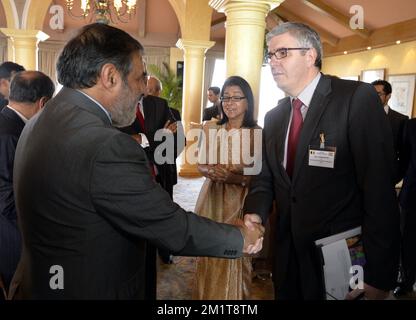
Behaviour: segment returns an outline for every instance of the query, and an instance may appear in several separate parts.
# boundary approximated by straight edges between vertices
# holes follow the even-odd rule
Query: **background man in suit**
[[[12,77],[16,72],[23,71],[25,70],[23,66],[20,65],[13,62],[7,61],[0,65],[0,111],[8,104],[8,100],[10,88],[10,82]]]
[[[209,87],[207,91],[207,95],[208,99],[213,105],[203,110],[203,119],[201,120],[206,121],[211,120],[211,118],[214,118],[221,119],[222,115],[221,103],[220,96],[220,88],[218,87]]]
[[[416,119],[411,119],[405,123],[403,138],[401,165],[405,174],[401,191],[399,197],[401,208],[402,228],[401,251],[402,273],[402,280],[398,287],[394,291],[395,295],[400,296],[412,292],[416,276],[416,189]]]
[[[17,226],[17,218],[13,190],[13,165],[15,152],[18,140],[26,122],[36,114],[52,96],[54,92],[54,85],[51,79],[43,73],[36,71],[23,71],[17,73],[13,78],[10,87],[9,104],[0,113],[0,276],[3,277],[6,287],[8,287],[14,273],[21,254],[21,245],[20,232]]]
[[[314,30],[301,23],[285,23],[276,27],[267,35],[268,55],[273,76],[279,88],[285,91],[289,97],[282,99],[276,107],[266,114],[263,131],[264,151],[262,170],[259,176],[253,178],[244,208],[246,224],[265,222],[271,209],[272,201],[276,199],[277,213],[275,266],[273,275],[277,299],[320,299],[325,297],[320,260],[313,241],[362,225],[363,247],[366,254],[366,264],[364,268],[365,296],[370,299],[385,298],[395,283],[399,248],[398,208],[393,185],[393,145],[390,128],[374,88],[361,82],[343,80],[321,74],[322,47],[319,36]],[[328,152],[324,167],[309,149],[318,151],[322,148],[336,147],[335,155]]]
[[[403,136],[403,129],[406,122],[409,119],[408,116],[402,114],[394,110],[389,107],[388,102],[391,98],[392,88],[390,83],[384,80],[377,80],[371,83],[375,88],[379,96],[390,123],[393,135],[394,150],[396,159],[395,160],[396,172],[395,179],[395,183],[400,182],[403,178],[404,172],[400,168],[400,162],[402,146]]]
[[[146,95],[139,103],[136,118],[130,126],[121,129],[121,131],[129,134],[135,137],[145,150],[156,180],[169,195],[173,200],[173,185],[177,183],[176,168],[175,162],[177,153],[182,151],[184,143],[181,144],[182,148],[177,149],[177,134],[177,121],[168,105],[167,100],[159,97],[162,87],[158,79],[150,75],[147,80]],[[147,242],[146,255],[146,299],[152,300],[156,299],[157,288],[156,287],[157,279],[156,254],[157,250],[163,262],[168,264],[173,262],[170,252],[161,248],[159,250],[154,246]],[[160,130],[168,130],[167,133],[172,133],[173,137],[171,149],[176,154],[172,154],[167,163],[160,163],[154,160],[157,158],[156,149],[164,142],[155,139],[155,134]],[[181,139],[184,139],[182,128],[182,134]]]
[[[127,126],[134,121],[138,101],[145,91],[147,76],[142,58],[144,49],[139,42],[122,30],[96,22],[82,28],[79,34],[67,43],[58,59],[57,66],[58,80],[64,87],[45,107],[43,111],[26,125],[17,146],[14,171],[14,186],[17,210],[23,237],[23,251],[19,267],[22,277],[21,294],[24,298],[47,299],[144,299],[144,276],[145,239],[156,245],[183,255],[202,255],[232,258],[241,256],[243,252],[253,253],[261,249],[262,229],[250,230],[243,224],[236,226],[216,223],[185,211],[172,201],[169,196],[152,178],[146,154],[132,137],[114,128]]]

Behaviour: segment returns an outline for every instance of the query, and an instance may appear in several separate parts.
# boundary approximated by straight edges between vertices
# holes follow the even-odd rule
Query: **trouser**
[[[404,287],[412,287],[415,282],[416,278],[416,208],[402,208],[403,226],[402,231],[401,248],[401,252],[403,279],[402,283]]]

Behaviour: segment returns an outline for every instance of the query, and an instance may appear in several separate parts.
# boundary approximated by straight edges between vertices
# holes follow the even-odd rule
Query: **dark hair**
[[[378,85],[382,85],[383,86],[383,90],[386,95],[388,95],[392,93],[392,89],[391,85],[388,81],[382,80],[378,79],[380,80],[373,81],[371,84],[374,86]]]
[[[215,86],[211,86],[213,87],[209,87],[208,90],[208,91],[212,91],[214,94],[218,96],[220,93],[220,88]]]
[[[226,88],[232,86],[238,86],[242,90],[243,94],[246,98],[247,102],[247,110],[243,120],[242,127],[246,127],[248,128],[255,127],[257,124],[254,118],[254,99],[253,95],[252,90],[248,82],[243,78],[239,76],[232,76],[227,78],[224,83],[221,92],[221,97],[222,97]],[[225,113],[223,109],[223,104],[221,101],[221,105],[223,117],[222,119],[218,121],[218,124],[221,125],[228,122],[229,120]]]
[[[143,46],[136,40],[127,33],[119,29],[103,24],[95,23],[83,27],[78,35],[71,39],[64,48],[57,62],[57,68],[58,80],[63,86],[76,89],[93,87],[95,84],[103,65],[107,63],[112,63],[121,74],[124,81],[127,82],[127,77],[131,70],[132,66],[132,57],[134,53],[143,54]]]
[[[51,79],[46,75],[39,71],[23,71],[16,73],[11,82],[10,87],[10,91],[9,100],[12,101],[26,103],[33,103],[37,101],[43,97],[52,98],[53,94],[55,90],[55,86]]]
[[[16,63],[8,61],[6,61],[0,65],[0,79],[5,79],[10,80],[13,73],[21,71],[25,71],[25,68],[22,66]]]

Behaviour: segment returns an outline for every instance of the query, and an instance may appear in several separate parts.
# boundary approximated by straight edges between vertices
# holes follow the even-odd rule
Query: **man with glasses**
[[[394,110],[389,107],[388,103],[391,97],[392,89],[391,84],[384,80],[377,80],[371,83],[376,90],[379,96],[390,123],[393,135],[394,150],[395,158],[396,171],[395,178],[395,183],[398,183],[403,178],[404,172],[400,169],[399,162],[401,157],[400,153],[401,153],[403,137],[403,129],[406,122],[409,118],[406,116]]]
[[[321,73],[322,47],[318,33],[302,23],[284,23],[274,28],[267,36],[268,58],[276,85],[289,96],[280,101],[277,107],[268,112],[265,117],[263,133],[264,150],[262,172],[253,178],[244,208],[246,226],[254,222],[265,224],[275,199],[277,208],[276,243],[275,265],[273,274],[276,299],[323,299],[325,295],[320,257],[314,241],[361,226],[366,262],[364,269],[364,288],[349,292],[346,298],[353,298],[363,293],[367,299],[385,299],[395,284],[399,250],[399,213],[393,185],[393,144],[390,127],[380,104],[380,100],[372,86],[361,82],[344,80]]]

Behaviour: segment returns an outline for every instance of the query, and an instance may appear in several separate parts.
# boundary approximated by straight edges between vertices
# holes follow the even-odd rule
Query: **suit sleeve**
[[[265,224],[272,207],[272,203],[274,199],[274,194],[273,179],[269,164],[267,160],[266,151],[266,144],[265,137],[267,128],[271,127],[266,124],[270,121],[270,116],[266,114],[265,127],[262,132],[262,156],[261,161],[262,165],[260,174],[252,177],[249,188],[249,191],[245,199],[243,210],[244,213],[257,213],[262,219],[262,223]]]
[[[13,185],[13,169],[14,157],[18,138],[10,135],[4,135],[0,140],[0,155],[1,159],[0,168],[0,214],[5,216],[4,218],[16,225],[16,211],[14,202]]]
[[[355,167],[358,187],[361,191],[364,210],[364,215],[362,225],[363,241],[366,258],[364,277],[365,282],[377,288],[387,290],[394,287],[397,275],[399,254],[399,211],[393,182],[394,178],[394,159],[393,142],[388,121],[380,105],[379,99],[375,91],[369,85],[361,84],[353,95],[350,106],[349,130],[348,131],[351,150]]]
[[[153,180],[149,172],[148,164],[143,150],[134,140],[123,134],[115,134],[103,147],[96,157],[90,180],[90,192],[96,211],[112,224],[114,228],[133,238],[144,238],[149,240],[155,245],[180,255],[214,256],[228,258],[241,257],[244,240],[238,227],[216,222],[185,211],[172,201],[167,193],[157,184]]]

